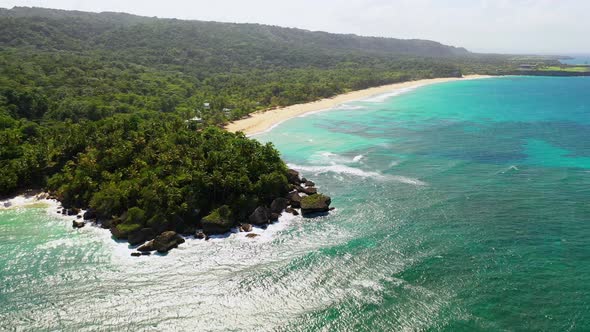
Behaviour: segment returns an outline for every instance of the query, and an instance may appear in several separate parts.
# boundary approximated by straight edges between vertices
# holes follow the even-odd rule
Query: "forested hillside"
[[[113,232],[122,237],[147,225],[160,230],[180,224],[198,225],[201,218],[221,207],[231,215],[234,223],[239,222],[258,205],[265,205],[288,190],[286,167],[272,146],[263,146],[240,135],[235,135],[207,125],[219,125],[259,109],[310,101],[356,89],[421,78],[458,76],[464,73],[500,73],[513,67],[508,57],[476,55],[461,49],[421,40],[403,40],[340,35],[252,24],[235,24],[150,18],[114,13],[99,14],[45,9],[15,8],[0,11],[0,194],[8,195],[25,188],[50,188],[69,207],[92,207],[101,218],[120,220],[121,226]],[[197,122],[186,121],[195,117],[203,118]]]

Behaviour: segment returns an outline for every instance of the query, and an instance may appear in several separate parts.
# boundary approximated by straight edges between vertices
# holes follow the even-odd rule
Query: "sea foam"
[[[290,168],[296,169],[302,172],[308,172],[316,175],[330,173],[353,176],[364,178],[371,178],[386,181],[393,181],[418,186],[423,186],[428,184],[424,182],[413,178],[395,175],[386,175],[372,171],[366,171],[361,169],[339,164],[320,166],[308,166],[289,164]]]

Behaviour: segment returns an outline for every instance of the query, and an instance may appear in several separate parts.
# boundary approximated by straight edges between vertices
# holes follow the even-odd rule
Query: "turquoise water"
[[[191,330],[362,331],[590,331],[590,104],[590,78],[508,77],[430,85],[396,96],[383,96],[341,105],[337,110],[292,119],[255,138],[274,142],[286,161],[319,184],[320,190],[332,196],[336,211],[318,219],[291,218],[269,228],[261,238],[251,241],[238,234],[206,242],[191,240],[166,256],[131,258],[125,244],[115,243],[101,230],[88,227],[76,232],[70,228],[71,220],[60,218],[43,208],[0,210],[0,330]]]
[[[572,59],[565,59],[559,61],[564,64],[575,65],[589,65],[590,63],[590,55],[577,55],[575,56],[571,56]]]

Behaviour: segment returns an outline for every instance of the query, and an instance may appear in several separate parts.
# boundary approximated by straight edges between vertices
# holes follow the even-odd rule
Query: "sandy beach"
[[[248,135],[253,135],[263,132],[284,121],[303,114],[333,108],[341,104],[352,101],[368,98],[377,95],[403,89],[414,88],[432,84],[463,80],[488,78],[492,76],[478,75],[469,75],[462,78],[444,78],[428,79],[391,84],[367,89],[354,91],[328,98],[308,103],[293,105],[281,108],[260,111],[253,113],[249,117],[235,121],[227,125],[226,129],[231,132],[236,132],[241,131]]]

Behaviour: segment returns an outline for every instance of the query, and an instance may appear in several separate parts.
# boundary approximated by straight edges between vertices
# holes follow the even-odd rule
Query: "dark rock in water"
[[[207,237],[208,236],[204,233],[202,232],[198,232],[195,234],[195,238],[198,239],[206,239]]]
[[[97,217],[96,211],[93,209],[89,209],[84,213],[83,218],[85,220],[87,220],[96,219]]]
[[[332,211],[336,209],[335,207],[331,207],[330,206],[329,211]]]
[[[66,212],[67,215],[70,216],[76,215],[80,213],[80,209],[76,208],[70,208],[72,209],[67,209]]]
[[[155,234],[155,232],[150,228],[143,228],[138,231],[132,233],[127,236],[128,242],[132,245],[137,245],[154,238]]]
[[[234,224],[229,207],[223,206],[212,212],[201,220],[201,224],[203,229],[203,232],[208,235],[217,234],[223,234],[229,232]]]
[[[72,227],[75,228],[81,228],[85,226],[85,222],[81,221],[73,220]]]
[[[178,247],[178,245],[183,243],[186,241],[179,235],[173,231],[167,231],[155,237],[153,241],[153,248],[159,252],[159,253],[163,253],[167,252],[172,249]]]
[[[152,241],[149,241],[137,248],[138,251],[143,252],[148,252],[153,251],[155,250],[153,245],[154,241],[155,240],[150,240]]]
[[[271,204],[270,208],[272,213],[280,213],[284,210],[286,209],[289,204],[289,200],[285,198],[281,197],[280,198],[276,198]]]
[[[132,251],[131,256],[138,257],[142,256],[142,253],[138,252],[133,252]]]
[[[126,239],[127,237],[127,233],[124,232],[115,226],[111,226],[109,229],[112,235],[117,239]]]
[[[77,215],[77,219],[82,219],[82,215]]]
[[[270,222],[274,222],[278,221],[278,220],[280,216],[280,214],[276,213],[271,213],[270,218]]]
[[[287,195],[287,199],[289,200],[290,205],[294,208],[300,208],[301,204],[300,205],[302,197],[300,196],[298,192],[294,191],[292,192],[291,192]]]
[[[288,207],[285,211],[285,212],[290,213],[296,216],[299,215],[299,212],[296,210],[290,207]]]
[[[302,184],[303,183],[307,183],[309,181],[304,177],[302,178],[301,179]]]
[[[251,232],[253,227],[252,226],[251,224],[245,223],[246,224],[242,224],[240,228],[243,232]]]
[[[104,220],[100,220],[100,224],[103,229],[109,229],[114,226],[115,226],[114,219],[108,219]]]
[[[249,222],[254,225],[264,225],[269,223],[270,219],[271,212],[270,209],[262,206],[259,206],[249,217]]]
[[[305,186],[308,187],[314,187],[315,185],[316,184],[312,181],[308,181],[310,180],[306,181],[305,182]]]
[[[260,236],[259,234],[251,233],[250,233],[245,236],[248,238],[254,238]]]
[[[287,172],[287,179],[290,184],[295,184],[297,185],[301,183],[301,180],[298,172],[292,169],[289,169]]]
[[[147,251],[143,251],[145,252],[141,252],[141,255],[147,256],[151,255],[151,252]]]
[[[64,215],[67,215],[68,210],[67,209],[63,209],[61,213]]]
[[[307,187],[303,189],[303,193],[304,193],[308,195],[313,195],[317,194],[317,189],[313,187]]]
[[[329,210],[329,206],[331,203],[331,198],[328,196],[320,194],[315,195],[307,196],[301,199],[301,209],[303,216],[315,213],[328,212]]]

